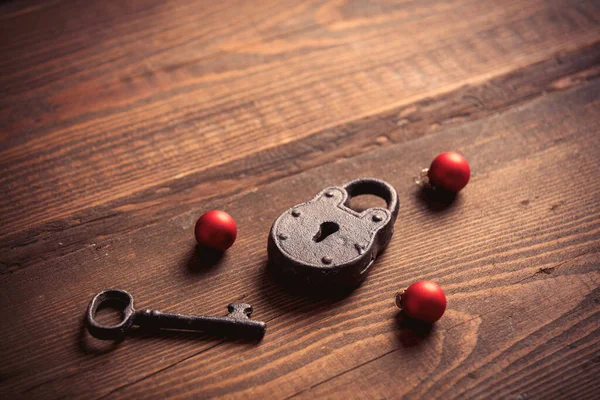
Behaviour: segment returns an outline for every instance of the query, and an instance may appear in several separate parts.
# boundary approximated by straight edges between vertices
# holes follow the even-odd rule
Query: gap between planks
[[[331,127],[276,147],[286,156],[284,160],[276,159],[269,155],[274,149],[265,149],[248,156],[250,169],[238,168],[239,160],[185,176],[167,185],[163,184],[108,203],[100,207],[92,207],[67,218],[54,220],[25,230],[0,237],[0,275],[10,274],[52,257],[60,257],[85,248],[91,244],[107,243],[125,234],[200,207],[204,202],[221,199],[232,200],[262,186],[338,160],[354,157],[372,149],[402,143],[437,132],[442,127],[458,126],[521,106],[549,93],[566,90],[597,78],[600,74],[600,41],[574,51],[556,54],[553,58],[535,63],[500,75],[489,76],[487,80],[460,86],[451,91],[411,103],[399,105]],[[222,194],[194,197],[189,188],[220,180],[229,180]],[[294,168],[278,171],[278,166],[285,160],[292,162]],[[496,97],[483,101],[479,98],[493,90]],[[229,178],[230,175],[246,175],[241,183]],[[106,235],[106,224],[110,224],[110,234]],[[302,163],[295,162],[302,158]]]

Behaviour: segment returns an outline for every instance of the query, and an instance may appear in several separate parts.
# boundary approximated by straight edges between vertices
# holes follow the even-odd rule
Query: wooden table
[[[374,0],[148,1],[25,0],[0,3],[1,48],[0,73],[0,190],[0,398],[341,398],[504,398],[508,399],[599,398],[600,382],[600,2],[592,0]],[[266,241],[271,224],[280,213],[330,185],[338,185],[362,175],[385,179],[397,188],[401,204],[394,237],[361,286],[341,300],[300,297],[274,283],[266,270]],[[254,318],[268,322],[267,336],[258,344],[184,333],[134,333],[121,343],[101,342],[88,335],[83,322],[84,309],[95,292],[111,287],[126,289],[134,295],[137,307],[224,316],[227,303],[241,300],[255,306]],[[414,179],[438,153],[452,149],[464,153],[472,167],[471,182],[451,205],[439,208],[424,198]],[[419,279],[435,280],[449,296],[447,314],[429,331],[399,319],[393,294]],[[214,264],[196,252],[192,226],[202,211],[223,208],[238,221],[238,242]],[[364,199],[355,206],[368,206],[373,199]]]

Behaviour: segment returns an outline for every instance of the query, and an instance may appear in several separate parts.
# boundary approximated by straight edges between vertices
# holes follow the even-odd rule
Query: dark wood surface
[[[600,392],[600,64],[600,2],[589,0],[283,1],[16,1],[0,2],[0,190],[0,398],[421,398],[594,399]],[[394,237],[362,285],[343,299],[313,299],[290,293],[272,281],[266,271],[266,238],[272,222],[284,210],[325,188],[361,176],[384,178],[398,190],[401,206]],[[154,334],[135,332],[121,343],[102,342],[88,336],[83,323],[83,313],[92,295],[109,286],[130,290],[139,308],[223,316],[226,304],[240,299],[255,306],[254,318],[268,322],[267,336],[258,344],[183,333]],[[460,150],[471,163],[472,181],[453,203],[442,208],[423,195],[414,180],[437,153]],[[448,312],[429,330],[399,318],[393,294],[420,278],[438,281],[448,296]],[[202,212],[215,208],[226,210],[238,221],[238,242],[215,264],[196,251],[192,225]]]

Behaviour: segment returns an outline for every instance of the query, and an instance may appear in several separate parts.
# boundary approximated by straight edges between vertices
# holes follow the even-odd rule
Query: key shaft
[[[252,320],[248,317],[251,312],[251,308],[248,304],[234,303],[229,306],[229,308],[235,310],[225,317],[221,317],[188,315],[173,313],[165,313],[153,310],[144,310],[136,312],[133,324],[145,328],[173,330],[198,331],[217,336],[252,338],[259,338],[265,335],[266,326],[265,322]],[[242,310],[250,310],[248,315]]]

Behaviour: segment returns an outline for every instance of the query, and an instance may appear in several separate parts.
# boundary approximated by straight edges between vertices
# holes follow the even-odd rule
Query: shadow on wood
[[[273,272],[273,268],[268,266],[268,262],[266,260],[261,268],[258,287],[262,298],[268,303],[268,307],[272,307],[278,311],[278,316],[290,312],[297,314],[310,314],[311,317],[317,317],[320,313],[342,304],[347,298],[351,292],[328,291],[324,288],[313,288],[305,286],[282,279]]]
[[[395,319],[398,330],[398,338],[402,347],[412,347],[417,346],[426,341],[435,328],[436,325],[413,319],[407,316],[403,311],[399,311]]]
[[[265,267],[267,277],[271,279],[276,285],[291,295],[297,297],[301,297],[314,300],[326,300],[334,302],[345,298],[351,294],[358,286],[350,288],[337,288],[330,285],[320,285],[307,283],[300,278],[296,279],[291,279],[288,277],[279,273],[277,268],[272,265],[267,263]]]
[[[86,355],[92,355],[96,356],[106,354],[114,351],[122,340],[114,341],[100,340],[91,336],[87,330],[86,320],[86,316],[84,315],[80,318],[80,322],[76,340],[78,351]]]
[[[212,270],[217,266],[221,264],[225,258],[225,253],[220,251],[203,245],[197,244],[187,256],[186,265],[187,272],[191,274],[198,275],[206,273]]]
[[[454,208],[459,204],[462,203],[461,198],[458,194],[439,189],[434,189],[430,187],[424,186],[417,191],[416,196],[420,203],[424,204],[430,211],[437,212],[443,212],[448,211]]]
[[[229,337],[217,335],[210,335],[200,331],[170,330],[142,327],[135,327],[126,334],[128,339],[143,340],[156,340],[156,339],[175,342],[196,340],[204,342],[212,342],[218,344],[221,342],[238,342],[242,344],[257,344],[263,339],[251,339],[236,337]]]

